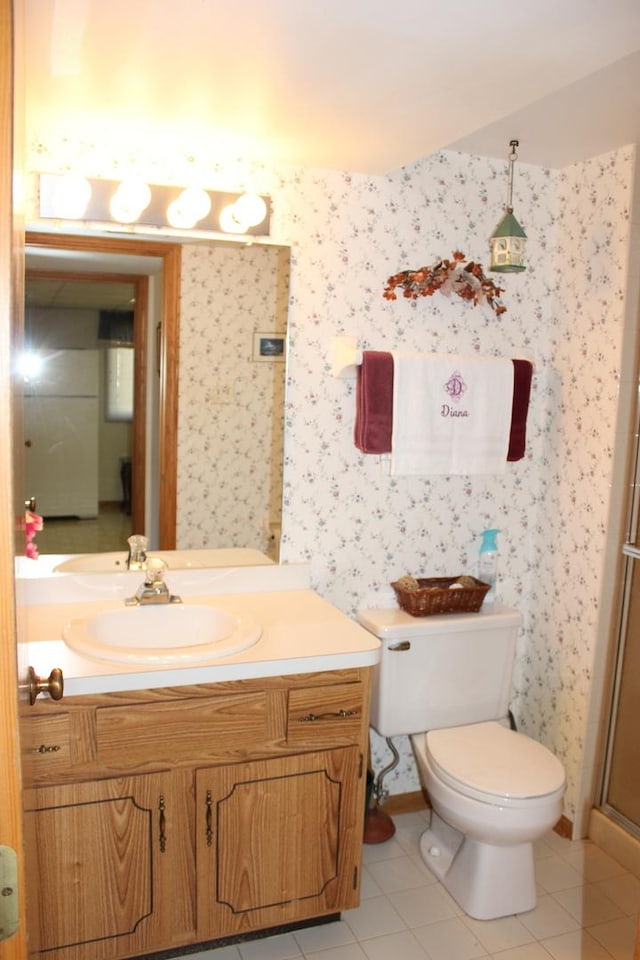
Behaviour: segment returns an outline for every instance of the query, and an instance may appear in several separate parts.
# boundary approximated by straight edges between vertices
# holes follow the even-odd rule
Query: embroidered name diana
[[[441,417],[469,417],[470,415],[468,410],[461,410],[452,408],[449,404],[444,403],[441,407]]]

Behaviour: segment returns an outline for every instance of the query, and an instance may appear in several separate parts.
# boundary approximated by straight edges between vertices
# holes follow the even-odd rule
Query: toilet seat
[[[423,745],[430,764],[438,777],[451,788],[468,797],[490,804],[520,807],[564,790],[565,776],[562,764],[547,748],[528,737],[506,728],[494,721],[428,731],[424,736]]]

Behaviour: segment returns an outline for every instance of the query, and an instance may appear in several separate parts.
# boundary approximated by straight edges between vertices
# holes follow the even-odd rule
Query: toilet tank
[[[415,733],[438,728],[505,718],[509,709],[516,640],[522,615],[516,610],[495,604],[475,613],[414,617],[397,608],[366,609],[358,612],[357,620],[382,641],[381,660],[374,668],[371,711],[371,724],[384,737]]]

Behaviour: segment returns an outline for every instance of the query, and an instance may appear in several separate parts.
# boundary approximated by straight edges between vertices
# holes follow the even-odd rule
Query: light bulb
[[[26,383],[37,379],[42,372],[44,365],[44,360],[42,356],[32,351],[27,350],[23,352],[18,361],[17,367],[19,373],[23,378]]]
[[[234,205],[235,209],[234,217],[240,222],[250,227],[258,225],[265,219],[267,212],[267,205],[264,199],[257,194],[249,193],[245,193],[236,200]]]
[[[91,197],[91,185],[86,178],[77,174],[69,173],[60,177],[54,191],[52,202],[54,212],[57,217],[68,219],[81,219],[85,213]]]
[[[236,215],[236,203],[227,205],[220,211],[219,221],[220,227],[224,232],[235,233],[245,233],[250,225],[239,220]]]
[[[170,225],[176,228],[185,229],[192,229],[197,222],[207,216],[211,207],[211,200],[209,195],[205,190],[198,188],[187,188],[167,207],[167,218]]]
[[[138,178],[130,178],[120,183],[110,202],[110,212],[114,219],[121,223],[131,223],[137,220],[150,203],[151,199],[151,190],[145,182]]]

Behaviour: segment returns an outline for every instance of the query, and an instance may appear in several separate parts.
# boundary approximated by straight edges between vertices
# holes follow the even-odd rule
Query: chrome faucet
[[[146,561],[146,573],[144,581],[139,587],[135,594],[124,601],[126,606],[177,603],[183,602],[180,597],[172,594],[164,580],[164,575],[168,565],[160,558],[152,558]]]
[[[127,561],[127,569],[132,570],[143,570],[146,566],[148,538],[142,535],[133,535],[128,538],[129,551]]]

